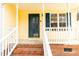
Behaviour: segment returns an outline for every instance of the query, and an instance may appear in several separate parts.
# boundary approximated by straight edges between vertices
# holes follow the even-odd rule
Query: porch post
[[[45,17],[44,12],[44,4],[42,5],[43,11],[43,16],[42,25],[43,25],[42,29],[44,37],[43,42],[44,54],[46,56],[52,56],[51,50],[48,40],[48,38],[45,31],[45,24],[44,15]]]
[[[18,21],[18,2],[16,5],[16,37],[17,35],[16,41],[18,45],[18,39],[19,41],[18,35],[19,37],[18,33],[19,35],[18,28],[18,24],[19,26]]]

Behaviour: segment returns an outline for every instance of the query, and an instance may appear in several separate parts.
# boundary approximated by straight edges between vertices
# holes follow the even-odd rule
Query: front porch
[[[79,4],[75,4],[61,3],[57,4],[53,3],[54,4],[50,3],[43,3],[45,4],[40,3],[36,4],[32,3],[24,3],[10,4],[12,3],[8,4],[7,3],[5,4],[0,4],[0,12],[1,17],[0,17],[2,20],[0,22],[1,22],[0,31],[1,31],[0,34],[1,35],[0,38],[0,56],[79,56],[79,31],[78,24],[79,22],[78,17],[79,15],[77,15],[79,10],[78,11],[79,5]]]

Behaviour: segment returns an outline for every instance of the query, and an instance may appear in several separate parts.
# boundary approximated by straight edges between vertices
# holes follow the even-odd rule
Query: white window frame
[[[52,31],[53,30],[56,29],[55,31],[60,31],[61,30],[61,31],[68,31],[68,29],[71,26],[69,25],[69,27],[67,26],[67,17],[65,17],[66,18],[66,21],[61,23],[66,23],[66,26],[65,27],[61,27],[59,25],[60,22],[59,22],[59,14],[65,14],[65,16],[67,16],[67,14],[66,13],[50,13],[50,19],[49,20],[50,20],[50,27],[46,27],[46,29],[48,29]],[[52,22],[51,22],[51,14],[57,14],[57,27],[51,27],[51,24]],[[69,18],[70,16],[69,13],[67,12],[68,13],[68,19],[71,19]],[[70,20],[68,20],[68,24],[70,24]],[[53,23],[54,23],[54,22]]]

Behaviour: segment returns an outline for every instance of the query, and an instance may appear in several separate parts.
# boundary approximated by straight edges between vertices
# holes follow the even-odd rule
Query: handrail
[[[1,42],[10,35],[15,31],[16,31],[16,28],[14,28],[11,32],[1,39],[0,42]]]
[[[9,42],[8,42],[9,40],[6,40],[7,38],[10,37],[14,32],[16,32],[17,29],[16,29],[16,27],[11,32],[5,36],[0,40],[0,43],[2,43],[2,50],[1,50],[2,52],[0,52],[0,53],[2,53],[2,56],[6,55],[5,56],[8,55],[9,56],[12,52],[15,46],[18,44],[15,44],[15,46],[14,45],[10,52],[9,52],[9,48],[11,48],[9,47]],[[7,52],[7,50],[5,50],[6,49],[5,45],[7,46],[8,52]],[[5,50],[5,54],[3,53],[4,51]],[[7,55],[6,53],[8,53]],[[6,45],[6,44],[8,44]],[[5,43],[4,43],[5,42]],[[7,45],[8,45],[8,46]]]

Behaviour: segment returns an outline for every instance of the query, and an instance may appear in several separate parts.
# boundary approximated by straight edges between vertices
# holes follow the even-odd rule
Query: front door
[[[39,14],[29,14],[29,37],[39,37],[40,36],[39,29],[40,31],[39,24],[40,26],[39,19],[40,21],[39,17]]]

